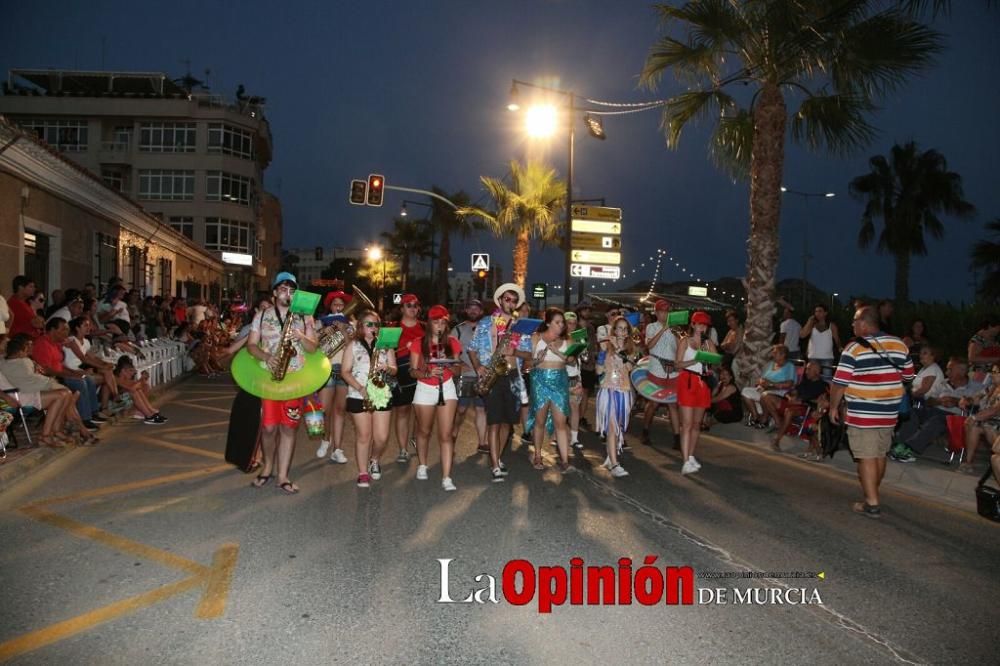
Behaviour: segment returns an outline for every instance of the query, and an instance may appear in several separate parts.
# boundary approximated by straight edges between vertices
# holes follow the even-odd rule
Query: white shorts
[[[417,405],[438,405],[439,389],[436,385],[434,386],[418,381],[416,387],[412,404]],[[458,399],[454,381],[450,380],[443,382],[442,387],[445,402],[451,400],[457,401]]]

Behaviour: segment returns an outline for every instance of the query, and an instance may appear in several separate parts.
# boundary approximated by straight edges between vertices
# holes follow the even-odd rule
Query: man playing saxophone
[[[263,311],[253,319],[246,349],[255,358],[265,363],[274,377],[291,375],[303,368],[303,353],[317,350],[317,341],[312,317],[293,315],[290,311],[292,296],[298,287],[295,276],[287,272],[280,272],[274,279],[272,287],[274,307]],[[302,415],[303,403],[302,396],[289,400],[274,400],[262,399],[262,413],[261,417],[263,464],[261,472],[253,484],[261,488],[269,482],[276,465],[276,479],[279,489],[289,494],[299,493],[299,488],[289,480],[288,475],[294,450],[296,433]],[[283,373],[279,365],[283,365],[282,342],[291,345],[291,357]]]
[[[511,313],[526,300],[523,289],[514,283],[502,284],[495,292],[494,298],[497,308],[492,315],[480,320],[468,350],[470,360],[480,379],[480,386],[490,389],[484,393],[493,482],[502,482],[507,474],[506,468],[501,461],[502,449],[506,444],[511,429],[519,420],[521,386],[516,356],[530,358],[530,352],[516,352],[518,344],[517,336],[509,330],[515,321]]]

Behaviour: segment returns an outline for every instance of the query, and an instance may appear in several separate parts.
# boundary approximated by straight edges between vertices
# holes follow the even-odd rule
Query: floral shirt
[[[277,352],[281,336],[281,330],[285,320],[274,307],[266,310],[254,318],[250,330],[258,332],[260,336],[259,347],[267,353],[273,354]],[[293,330],[298,330],[311,335],[313,331],[313,322],[312,317],[300,317],[289,312],[284,315],[293,317],[291,326]],[[294,372],[300,370],[304,364],[304,350],[300,340],[293,339],[293,346],[296,351],[289,365],[288,372]]]

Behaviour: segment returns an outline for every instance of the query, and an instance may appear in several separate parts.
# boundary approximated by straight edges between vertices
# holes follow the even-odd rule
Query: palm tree
[[[565,182],[558,180],[555,170],[537,162],[530,161],[523,167],[518,161],[511,161],[508,175],[511,185],[507,186],[502,179],[483,176],[480,180],[493,201],[494,212],[474,207],[460,209],[457,214],[478,216],[484,219],[487,225],[498,237],[511,236],[515,239],[512,272],[514,282],[524,289],[527,274],[530,242],[534,238],[546,242],[554,242],[561,238],[563,225],[558,219],[558,213],[565,204],[567,190]]]
[[[405,291],[407,287],[407,281],[410,270],[411,257],[426,258],[432,254],[430,235],[428,228],[415,221],[409,221],[403,218],[396,218],[393,222],[394,226],[392,232],[382,232],[381,235],[386,241],[389,253],[393,254],[399,257],[402,276],[401,288]]]
[[[733,176],[750,178],[750,222],[748,249],[745,343],[734,368],[743,381],[764,363],[771,336],[775,300],[774,289],[779,250],[779,227],[785,144],[787,137],[814,150],[825,149],[840,155],[867,146],[876,131],[866,118],[879,97],[901,86],[909,75],[927,68],[942,47],[941,36],[892,3],[876,0],[699,0],[678,7],[656,5],[666,29],[685,31],[682,37],[665,36],[650,49],[639,82],[654,89],[669,68],[687,89],[666,100],[661,124],[669,147],[675,148],[687,123],[706,116],[715,119],[709,152],[713,160]]]
[[[911,257],[927,255],[925,233],[936,239],[943,238],[944,228],[938,214],[942,212],[966,218],[974,214],[976,208],[963,198],[961,175],[947,170],[946,158],[935,150],[920,152],[913,141],[902,146],[894,144],[889,159],[879,154],[869,159],[870,172],[852,179],[849,188],[852,195],[866,203],[857,245],[863,249],[869,247],[875,238],[875,218],[883,218],[884,225],[876,243],[876,252],[892,254],[896,264],[895,299],[899,304],[909,301],[909,278]]]
[[[469,207],[471,202],[468,194],[463,191],[459,191],[449,195],[442,189],[434,186],[431,191],[446,198],[457,206],[458,210],[454,208],[435,198],[431,199],[432,211],[430,220],[433,227],[440,232],[441,238],[438,253],[438,259],[435,300],[439,303],[448,303],[448,270],[452,263],[450,243],[453,235],[464,239],[470,237],[473,232],[483,226],[478,222],[469,217],[459,214],[458,211]]]
[[[988,303],[993,304],[1000,300],[1000,242],[989,240],[981,240],[974,243],[971,255],[971,264],[974,269],[985,269],[987,273],[978,290],[980,297]],[[1000,236],[1000,217],[986,224],[987,229],[995,238]]]

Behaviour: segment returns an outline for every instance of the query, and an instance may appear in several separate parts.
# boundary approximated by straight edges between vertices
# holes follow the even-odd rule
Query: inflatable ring
[[[321,350],[305,354],[305,362],[302,368],[297,371],[289,371],[281,382],[273,381],[270,372],[262,362],[252,356],[245,348],[237,353],[232,363],[231,373],[237,384],[246,392],[263,399],[279,401],[290,400],[308,395],[316,391],[326,383],[331,374],[331,363]]]
[[[634,387],[641,397],[659,403],[675,402],[678,373],[673,373],[667,378],[661,378],[650,374],[648,370],[651,358],[645,355],[636,365],[629,375]]]

